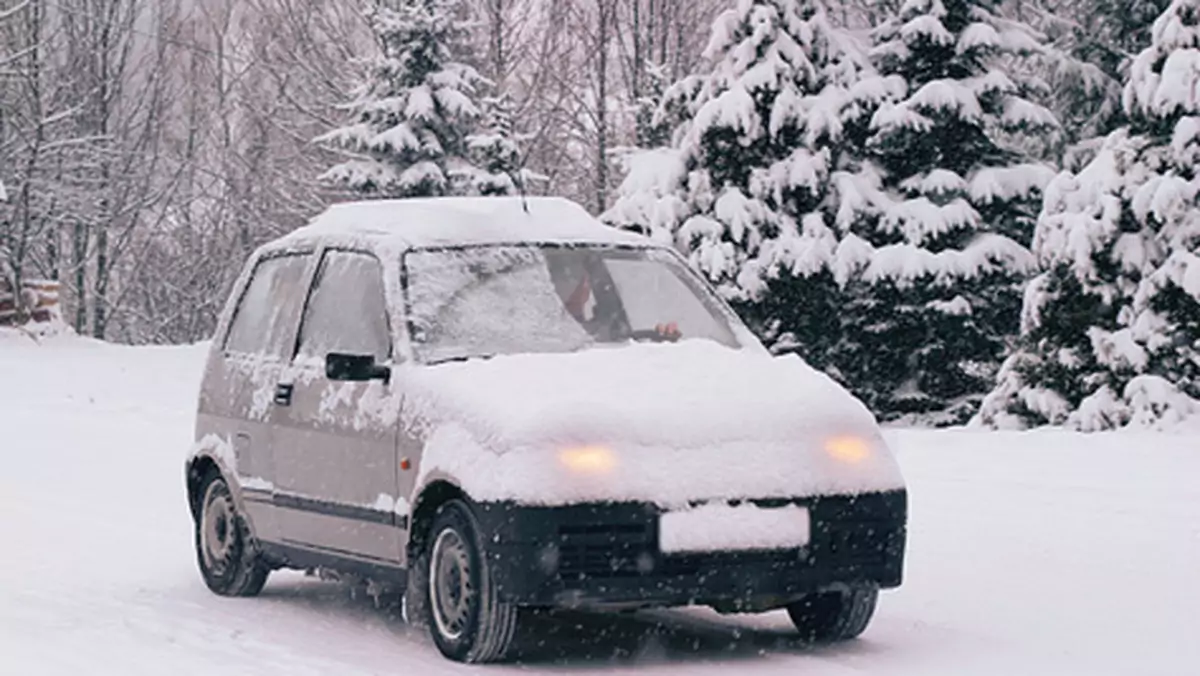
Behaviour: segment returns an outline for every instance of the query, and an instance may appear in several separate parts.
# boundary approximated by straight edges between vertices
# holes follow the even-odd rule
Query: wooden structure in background
[[[22,282],[20,292],[20,304],[8,280],[0,279],[0,326],[22,325],[30,321],[41,323],[50,322],[61,315],[60,304],[61,285],[58,281],[46,280],[26,280]]]

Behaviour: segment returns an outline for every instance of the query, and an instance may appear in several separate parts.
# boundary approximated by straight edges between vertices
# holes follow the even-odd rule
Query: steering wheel
[[[679,340],[680,336],[676,335],[665,334],[659,331],[652,329],[646,330],[634,330],[630,331],[629,336],[632,340],[640,342],[646,341],[662,343],[663,342],[675,342]]]

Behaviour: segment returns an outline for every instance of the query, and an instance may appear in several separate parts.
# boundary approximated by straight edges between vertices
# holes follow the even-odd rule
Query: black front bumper
[[[658,522],[663,510],[651,504],[631,503],[586,504],[563,507],[528,507],[505,503],[483,503],[476,510],[501,598],[514,603],[532,606],[666,606],[700,604],[733,610],[754,610],[780,606],[811,592],[845,585],[890,588],[901,584],[906,532],[906,492],[895,491],[854,496],[828,496],[752,502],[766,508],[793,503],[809,509],[811,538],[807,546],[793,550],[726,552],[695,554],[662,554],[658,545]]]

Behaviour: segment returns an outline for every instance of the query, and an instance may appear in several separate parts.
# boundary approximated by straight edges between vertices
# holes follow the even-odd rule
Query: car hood
[[[795,356],[773,357],[760,353],[727,348],[706,340],[663,345],[633,345],[565,354],[517,355],[415,368],[404,388],[409,397],[404,408],[413,416],[434,423],[452,421],[460,423],[496,451],[536,444],[636,443],[640,445],[682,447],[741,441],[794,441],[816,432],[875,433],[875,420],[865,406],[825,374],[820,373]]]
[[[441,471],[463,484],[479,477],[479,485],[469,490],[478,497],[523,497],[512,493],[535,493],[541,502],[562,502],[586,497],[648,499],[670,494],[749,494],[876,490],[901,486],[903,482],[870,411],[842,387],[795,356],[776,357],[699,340],[666,345],[633,345],[567,354],[521,355],[413,368],[406,375],[405,423],[429,439],[421,473],[428,476]],[[580,493],[577,477],[563,475],[555,454],[579,448],[598,448],[622,456],[620,465],[605,481],[586,480],[592,491]],[[856,461],[853,468],[827,452],[831,440],[853,438],[870,448],[870,457]],[[703,478],[688,468],[707,466]],[[674,491],[682,483],[695,490]]]

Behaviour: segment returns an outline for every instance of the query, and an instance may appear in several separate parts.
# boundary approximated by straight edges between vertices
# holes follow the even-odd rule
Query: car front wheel
[[[464,662],[492,662],[504,659],[509,651],[516,633],[518,610],[514,605],[501,601],[495,586],[474,517],[466,503],[454,500],[442,506],[434,520],[424,557],[425,570],[426,608],[431,634],[440,651],[448,658]]]
[[[216,594],[227,596],[255,596],[262,590],[270,570],[255,550],[243,516],[238,511],[226,482],[217,472],[212,472],[202,483],[202,500],[200,512],[195,522],[195,543],[199,567],[207,587]]]
[[[813,642],[832,642],[852,639],[860,635],[868,626],[877,604],[879,590],[872,588],[854,588],[847,590],[839,590],[814,593],[794,602],[787,607],[788,612],[803,640]]]

